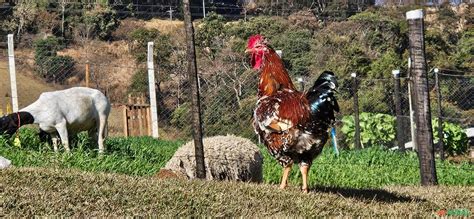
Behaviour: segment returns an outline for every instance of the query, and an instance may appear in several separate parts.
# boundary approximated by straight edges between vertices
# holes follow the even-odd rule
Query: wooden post
[[[416,138],[420,167],[421,183],[423,186],[436,185],[438,184],[434,158],[432,126],[428,86],[428,79],[427,75],[425,54],[424,35],[424,29],[423,12],[420,8],[419,10],[413,10],[406,13],[409,29],[409,38],[411,65],[410,74],[413,78],[413,82],[412,93],[414,94],[414,98],[416,130],[417,133]]]
[[[187,46],[187,51],[188,71],[190,83],[192,104],[192,112],[193,134],[195,148],[196,168],[196,177],[202,179],[206,178],[205,166],[204,161],[204,154],[202,136],[202,126],[201,119],[200,100],[196,58],[196,54],[194,44],[194,30],[191,16],[189,0],[183,0],[183,6],[184,18]]]
[[[154,69],[153,48],[153,42],[148,42],[148,51],[147,60],[148,74],[149,90],[150,104],[151,110],[152,136],[153,138],[157,138],[159,137],[158,126],[158,118],[157,103],[156,94]]]
[[[393,70],[392,73],[394,77],[393,84],[394,82],[394,101],[396,116],[397,129],[396,133],[397,139],[397,143],[400,151],[403,152],[405,151],[404,143],[405,143],[403,128],[401,104],[400,95],[400,71],[398,70]]]
[[[439,80],[439,74],[438,76],[439,70],[440,69],[436,68],[434,69],[435,77],[435,84],[437,92],[437,98],[438,118],[438,139],[439,137],[438,145],[440,153],[440,156],[441,160],[445,160],[444,149],[444,143],[443,138],[444,140],[443,125],[443,114],[441,102],[442,99],[441,94],[441,90]]]
[[[18,96],[17,92],[16,73],[15,63],[14,52],[14,41],[13,34],[8,34],[8,46],[9,66],[10,79],[11,89],[11,100],[13,109],[13,112],[18,112]]]
[[[86,87],[89,87],[90,75],[89,67],[89,63],[87,60],[86,64],[86,68],[85,77]]]
[[[147,107],[146,110],[146,114],[147,128],[147,132],[149,136],[152,136],[151,125],[151,121],[150,117],[151,119],[150,107]]]
[[[361,143],[360,136],[360,127],[359,112],[358,93],[358,84],[357,80],[356,73],[351,73],[351,77],[353,78],[353,88],[354,108],[354,116],[355,132],[354,139],[355,147],[356,149],[360,149],[361,147],[360,141]]]
[[[124,136],[127,137],[129,136],[128,127],[128,120],[127,111],[127,107],[126,105],[122,105],[123,119],[123,128]]]

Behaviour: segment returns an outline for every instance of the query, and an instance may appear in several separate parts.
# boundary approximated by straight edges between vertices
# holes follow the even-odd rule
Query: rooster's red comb
[[[264,43],[265,37],[259,34],[255,34],[257,35],[252,35],[249,39],[248,41],[247,48],[253,48],[256,43],[258,42],[262,43],[263,41]]]

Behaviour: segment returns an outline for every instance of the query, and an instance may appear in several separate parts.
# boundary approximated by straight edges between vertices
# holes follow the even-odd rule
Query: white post
[[[412,105],[412,101],[411,86],[412,75],[410,74],[408,86],[408,90],[409,108],[410,124],[411,138],[412,146],[413,150],[417,151],[417,146],[415,138],[415,128],[414,113]],[[410,73],[411,71],[410,72],[411,67],[411,59],[409,56],[408,61],[408,67]]]
[[[277,55],[281,58],[282,58],[282,50],[276,50]]]
[[[11,87],[11,92],[12,104],[13,112],[18,112],[18,98],[16,80],[16,73],[15,64],[14,53],[13,34],[8,34],[8,46],[9,66],[10,79]]]
[[[154,69],[153,54],[153,42],[148,42],[148,49],[147,62],[148,72],[149,88],[149,92],[151,109],[152,131],[152,137],[157,138],[159,137],[158,128],[157,106],[156,94],[155,81]]]
[[[205,18],[206,17],[205,4],[205,0],[202,0],[203,10],[203,17]]]

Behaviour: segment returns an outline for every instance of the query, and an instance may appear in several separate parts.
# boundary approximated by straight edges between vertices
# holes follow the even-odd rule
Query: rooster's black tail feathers
[[[324,71],[315,82],[311,89],[307,92],[306,97],[309,102],[311,113],[311,120],[313,120],[314,125],[320,125],[325,124],[329,126],[335,121],[335,112],[339,112],[339,106],[336,99],[335,95],[334,95],[338,85],[335,74],[329,71]]]

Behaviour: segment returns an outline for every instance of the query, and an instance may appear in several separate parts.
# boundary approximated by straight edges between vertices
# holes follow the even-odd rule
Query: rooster
[[[280,188],[284,189],[287,185],[288,176],[294,163],[299,164],[302,175],[302,192],[308,192],[308,172],[315,157],[320,154],[329,137],[328,130],[335,120],[335,112],[339,112],[339,106],[334,95],[337,85],[334,73],[325,70],[315,82],[311,89],[305,94],[296,90],[280,58],[275,51],[267,44],[267,40],[262,35],[254,35],[249,38],[246,53],[250,54],[251,66],[260,73],[260,79],[258,87],[258,99],[254,113],[254,129],[263,141],[269,152],[284,168]]]

